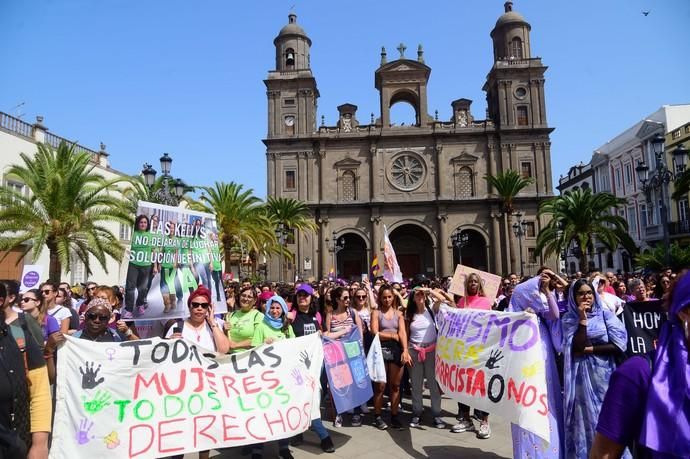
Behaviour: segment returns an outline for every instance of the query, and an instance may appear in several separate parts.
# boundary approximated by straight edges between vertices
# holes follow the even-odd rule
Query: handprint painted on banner
[[[80,371],[82,375],[82,389],[92,389],[104,382],[104,378],[96,379],[101,368],[100,363],[94,371],[95,362],[91,362],[90,367],[88,360],[83,367],[79,367]]]
[[[76,439],[78,444],[82,445],[88,443],[95,436],[89,436],[89,433],[94,424],[85,418],[80,421],[79,428],[76,434]]]
[[[306,350],[300,353],[300,361],[304,364],[307,369],[310,369],[311,365],[311,361],[309,355]]]
[[[292,376],[298,386],[300,386],[304,384],[304,380],[300,371],[299,368],[294,368],[291,373]]]
[[[492,351],[491,350],[489,358],[486,362],[485,367],[489,369],[496,369],[501,367],[496,363],[500,360],[504,358],[500,350],[496,349]]]
[[[92,400],[84,400],[84,407],[88,414],[92,415],[100,411],[107,406],[111,404],[111,394],[98,390],[95,396]]]
[[[110,434],[103,438],[103,440],[105,444],[108,449],[114,449],[120,445],[120,440],[117,432],[113,430]]]

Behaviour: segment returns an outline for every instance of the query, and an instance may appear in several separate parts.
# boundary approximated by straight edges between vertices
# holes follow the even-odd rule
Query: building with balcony
[[[671,199],[671,204],[669,210],[669,234],[671,241],[677,240],[684,242],[690,242],[690,218],[689,201],[690,195],[685,195],[683,198],[676,200]],[[682,146],[686,149],[690,150],[690,121],[677,128],[669,131],[665,137],[665,153],[667,164],[672,165],[674,174],[680,173],[688,167],[687,163],[681,164],[675,164],[671,153],[677,148]],[[672,185],[670,194],[674,194]]]
[[[22,164],[20,153],[31,155],[36,153],[38,143],[43,143],[56,147],[63,141],[69,143],[73,142],[51,132],[43,123],[43,117],[38,116],[35,123],[29,123],[5,113],[0,112],[0,178],[2,185],[11,187],[20,193],[30,193],[26,186],[15,178],[8,176],[6,172],[11,165]],[[114,285],[120,283],[125,277],[127,264],[106,256],[107,264],[107,273],[95,259],[90,262],[92,274],[88,277],[83,263],[75,259],[70,273],[63,273],[62,280],[71,283],[84,282],[88,279],[103,284]],[[31,251],[22,261],[21,256],[23,250],[17,249],[0,255],[5,257],[0,263],[0,279],[20,279],[24,263],[44,266],[44,276],[48,276],[49,255],[46,247],[38,259],[31,259]],[[105,145],[101,143],[99,150],[93,150],[78,144],[73,149],[90,154],[97,173],[110,180],[126,175],[111,167]],[[132,227],[116,223],[105,223],[106,227],[128,247]]]

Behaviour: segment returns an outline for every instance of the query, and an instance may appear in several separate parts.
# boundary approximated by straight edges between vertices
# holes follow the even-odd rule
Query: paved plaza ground
[[[454,433],[450,431],[450,424],[454,423],[457,412],[457,404],[444,397],[443,402],[443,418],[449,425],[444,431],[428,425],[429,418],[424,419],[421,428],[405,428],[399,431],[391,429],[380,431],[371,425],[372,413],[365,416],[362,427],[349,427],[349,415],[344,415],[344,426],[336,429],[332,427],[332,421],[323,421],[329,431],[336,446],[336,452],[332,454],[322,453],[317,435],[312,432],[305,433],[303,445],[290,448],[295,458],[308,458],[319,457],[323,459],[361,459],[422,458],[442,459],[461,458],[465,459],[484,458],[512,458],[512,444],[510,430],[510,424],[495,416],[491,416],[492,437],[486,440],[477,439],[474,432]],[[250,455],[243,456],[240,447],[211,453],[211,457],[219,459],[232,459],[249,458]],[[406,427],[411,415],[410,410],[410,401],[407,396],[403,401],[404,411],[401,415]],[[277,458],[277,445],[273,443],[266,446],[263,458]],[[197,454],[188,454],[185,459],[195,458]],[[425,407],[429,406],[428,398],[425,398]],[[384,413],[384,419],[388,421],[388,413]]]

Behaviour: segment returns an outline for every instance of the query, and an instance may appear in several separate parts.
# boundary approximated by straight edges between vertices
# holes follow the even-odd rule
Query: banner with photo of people
[[[132,232],[127,273],[125,280],[125,302],[121,312],[123,319],[156,320],[184,317],[188,315],[187,301],[189,294],[202,284],[211,290],[214,313],[222,313],[227,311],[222,280],[222,263],[215,216],[192,210],[139,201],[134,228]]]

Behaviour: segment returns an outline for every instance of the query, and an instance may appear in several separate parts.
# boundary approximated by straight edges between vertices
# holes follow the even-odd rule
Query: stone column
[[[318,235],[319,239],[320,260],[319,277],[322,278],[327,276],[329,268],[329,256],[330,254],[328,246],[329,232],[328,230],[329,228],[328,224],[329,220],[327,216],[318,220],[320,226]]]
[[[438,224],[438,232],[439,238],[438,243],[439,251],[440,269],[436,276],[448,276],[451,268],[451,261],[449,258],[448,245],[449,247],[449,240],[447,224],[447,213],[444,211],[439,211],[437,216]]]
[[[501,247],[500,228],[500,224],[499,220],[501,216],[500,212],[492,211],[490,215],[492,219],[492,235],[493,255],[493,272],[497,274],[501,274],[506,272],[506,269],[504,268],[505,264],[501,265]]]
[[[376,206],[371,209],[371,215],[370,219],[371,225],[371,249],[370,260],[373,261],[374,257],[378,257],[378,259],[379,265],[381,268],[383,265],[383,261],[382,257],[379,257],[380,249],[382,245],[381,218],[379,214],[379,210]]]

